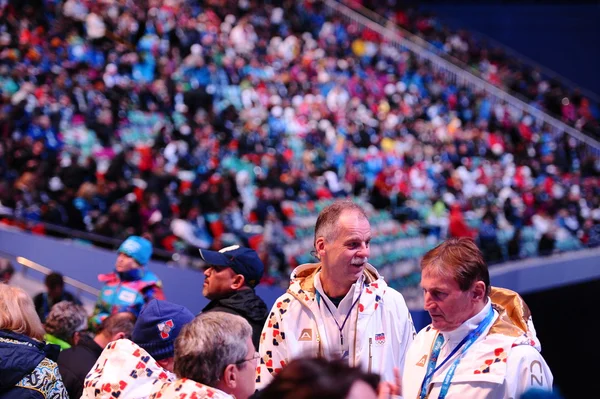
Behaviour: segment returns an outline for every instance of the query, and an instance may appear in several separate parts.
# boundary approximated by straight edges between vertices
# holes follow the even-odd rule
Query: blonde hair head
[[[0,329],[7,330],[17,333],[23,334],[38,340],[42,341],[45,332],[42,324],[37,314],[32,300],[28,294],[22,289],[4,284],[0,284]]]

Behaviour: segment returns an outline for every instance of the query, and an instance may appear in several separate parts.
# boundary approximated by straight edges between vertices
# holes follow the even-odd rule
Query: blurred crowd
[[[397,219],[441,240],[447,236],[477,236],[491,262],[600,244],[600,161],[570,136],[554,137],[528,114],[517,114],[485,96],[450,82],[431,67],[372,32],[330,14],[320,1],[131,1],[5,1],[0,4],[0,212],[10,224],[16,219],[59,225],[121,240],[132,234],[144,235],[156,248],[195,254],[197,248],[219,248],[235,243],[256,248],[274,269],[287,273],[286,245],[294,239],[293,218],[280,206],[283,200],[306,203],[343,196],[361,196],[377,208],[389,210]],[[491,68],[494,64],[472,48],[465,53],[466,61]],[[575,126],[582,116],[583,100],[572,99]],[[523,230],[535,240],[535,250],[522,248]],[[424,18],[404,14],[411,25],[422,27]],[[457,35],[440,39],[444,45],[467,39]],[[545,101],[544,92],[538,89],[531,101]]]
[[[529,104],[582,131],[596,139],[600,139],[600,105],[583,95],[579,89],[569,88],[558,80],[545,75],[543,72],[516,59],[503,49],[493,45],[466,30],[453,30],[443,24],[437,16],[410,6],[404,2],[393,0],[385,2],[366,0],[351,0],[345,3],[352,5],[362,5],[429,42],[433,51],[440,54],[449,56],[453,62],[458,62],[470,71],[475,71],[480,76],[494,85],[515,94]]]

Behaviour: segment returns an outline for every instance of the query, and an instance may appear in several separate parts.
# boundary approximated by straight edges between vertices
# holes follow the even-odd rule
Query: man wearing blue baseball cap
[[[119,247],[114,273],[100,275],[99,280],[104,283],[98,298],[91,321],[91,328],[96,329],[107,316],[120,312],[132,312],[137,318],[144,304],[155,298],[165,300],[161,282],[155,274],[146,267],[152,255],[152,244],[147,239],[137,236],[130,236]]]
[[[211,301],[201,312],[218,311],[239,315],[248,321],[253,331],[252,338],[254,346],[258,350],[260,335],[268,314],[267,306],[261,298],[255,293],[254,288],[259,283],[264,271],[264,266],[257,253],[251,249],[235,245],[224,248],[219,251],[200,250],[200,255],[207,265],[204,272],[205,278],[203,289],[203,295]]]

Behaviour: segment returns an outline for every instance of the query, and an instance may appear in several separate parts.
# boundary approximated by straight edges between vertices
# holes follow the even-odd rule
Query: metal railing
[[[16,256],[15,259],[20,265],[24,266],[22,273],[25,277],[30,269],[40,273],[46,276],[52,273],[54,271],[47,267],[26,258],[20,256]],[[83,292],[90,294],[94,297],[98,297],[100,291],[97,289],[79,281],[65,275],[63,278],[65,284],[67,284],[76,289],[76,297],[80,297]]]
[[[507,106],[508,110],[516,120],[526,115],[531,116],[538,127],[546,127],[547,131],[556,139],[560,137],[565,133],[574,138],[578,141],[587,145],[587,150],[590,155],[600,156],[600,142],[586,135],[570,126],[491,84],[472,73],[456,65],[452,62],[436,54],[430,49],[431,45],[426,41],[395,25],[393,27],[385,26],[354,10],[346,5],[334,0],[324,0],[325,6],[333,13],[348,22],[356,24],[379,34],[395,47],[408,50],[419,60],[429,62],[435,72],[443,75],[446,80],[454,84],[466,87],[476,92],[486,93],[493,106],[499,104]]]
[[[0,250],[0,257],[6,258],[14,260],[23,267],[21,273],[23,277],[27,277],[30,271],[34,271],[46,276],[55,271],[27,258],[7,252],[3,250]],[[100,291],[97,289],[80,281],[67,276],[63,276],[64,283],[73,287],[76,291],[76,296],[81,298],[81,293],[86,293],[95,299],[99,296]]]

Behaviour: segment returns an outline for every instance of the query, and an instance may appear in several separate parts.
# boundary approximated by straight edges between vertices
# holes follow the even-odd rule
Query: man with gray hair
[[[255,373],[258,357],[252,341],[252,330],[250,325],[243,317],[223,312],[215,311],[200,314],[191,322],[184,327],[175,342],[175,348],[174,371],[177,376],[177,380],[163,384],[159,391],[150,396],[150,398],[193,397],[199,399],[207,398],[220,399],[248,399],[255,391]]]
[[[51,309],[44,324],[45,332],[44,339],[46,342],[60,346],[61,350],[68,349],[77,344],[79,340],[79,334],[87,329],[87,318],[88,316],[84,307],[69,301],[62,301],[55,304]]]
[[[262,332],[260,346],[260,363],[257,373],[257,386],[262,389],[291,359],[309,355],[341,360],[353,367],[360,367],[365,371],[380,374],[383,381],[398,381],[398,370],[402,369],[408,347],[414,336],[414,328],[404,299],[400,293],[390,288],[372,265],[368,263],[372,233],[365,211],[358,205],[348,200],[340,200],[326,207],[318,216],[315,228],[314,248],[318,263],[301,265],[292,272],[292,280],[287,292],[276,301]]]

